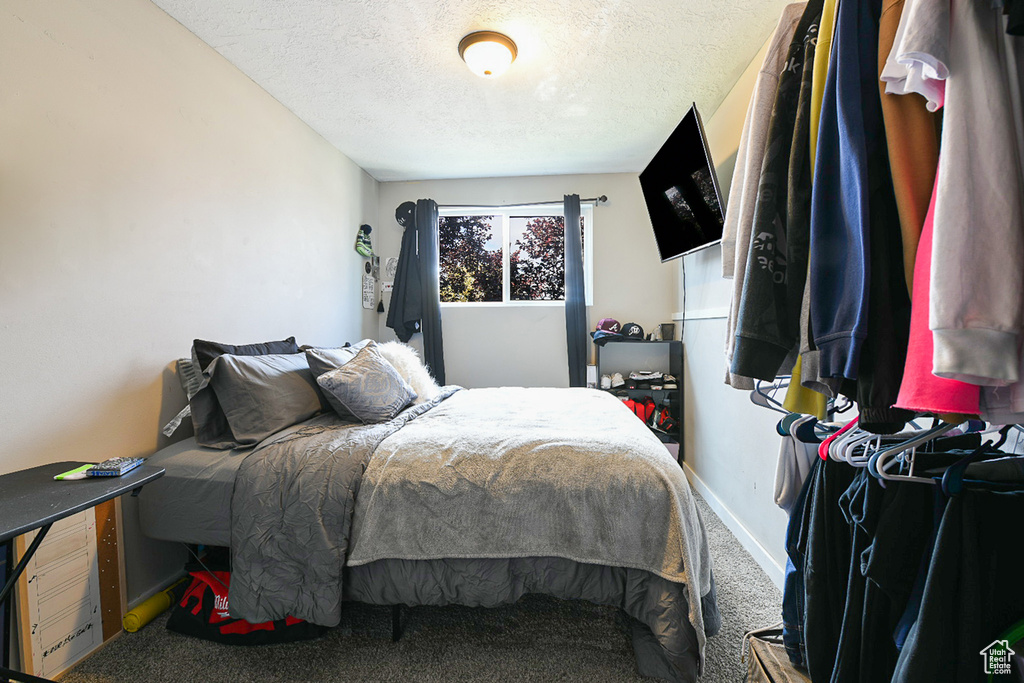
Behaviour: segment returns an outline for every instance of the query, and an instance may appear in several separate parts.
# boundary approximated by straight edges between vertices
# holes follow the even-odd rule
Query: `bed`
[[[232,560],[231,615],[256,622],[293,616],[332,627],[348,599],[379,605],[446,605],[493,606],[514,602],[528,592],[618,606],[628,615],[640,673],[673,681],[694,681],[702,669],[704,642],[721,626],[705,532],[683,471],[656,437],[611,394],[590,389],[445,389],[431,400],[405,408],[391,420],[363,425],[328,411],[276,432],[249,449],[222,450],[200,447],[190,438],[155,453],[148,462],[167,469],[164,477],[141,491],[139,508],[143,532],[161,540],[230,547]]]

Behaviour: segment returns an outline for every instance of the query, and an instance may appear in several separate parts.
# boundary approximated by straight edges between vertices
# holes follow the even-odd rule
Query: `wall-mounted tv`
[[[717,176],[707,145],[700,116],[694,104],[639,177],[662,262],[670,260],[719,241],[722,236],[724,217]]]

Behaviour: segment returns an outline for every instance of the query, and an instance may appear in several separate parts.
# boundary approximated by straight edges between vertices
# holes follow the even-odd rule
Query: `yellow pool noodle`
[[[124,630],[130,632],[136,632],[165,611],[175,602],[173,590],[187,579],[183,578],[165,590],[154,595],[125,614],[123,621]]]

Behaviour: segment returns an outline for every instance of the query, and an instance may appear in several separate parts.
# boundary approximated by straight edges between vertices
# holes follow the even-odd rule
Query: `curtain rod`
[[[488,205],[476,204],[470,205],[466,204],[450,205],[438,205],[438,208],[444,209],[451,208],[462,208],[466,207],[475,208],[506,208],[522,206],[535,206],[551,204],[563,204],[565,201],[545,201],[541,202],[521,202],[513,204],[497,205]],[[580,203],[592,202],[596,204],[604,203],[609,200],[605,194],[598,197],[580,199]]]

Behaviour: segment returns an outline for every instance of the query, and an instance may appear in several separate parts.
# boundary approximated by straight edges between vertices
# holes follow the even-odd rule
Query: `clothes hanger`
[[[920,477],[913,474],[914,463],[917,447],[925,444],[937,437],[955,429],[958,425],[946,424],[923,431],[917,436],[874,453],[868,461],[868,468],[871,475],[881,480],[916,481],[922,483],[935,484],[934,480],[930,478]],[[894,458],[899,458],[899,462],[909,464],[909,474],[892,474],[888,472]]]
[[[854,428],[845,432],[830,443],[829,448],[829,457],[836,462],[845,462],[844,452],[848,445],[857,441],[864,435],[864,432],[858,428]]]
[[[822,460],[827,460],[829,457],[829,448],[833,441],[846,432],[855,427],[859,419],[859,415],[852,420],[822,442],[819,446],[818,453]]]
[[[1012,424],[998,429],[999,437],[997,441],[984,443],[973,452],[948,468],[943,474],[941,484],[943,492],[948,496],[958,495],[964,489],[964,476],[967,468],[970,464],[979,460],[984,456],[991,454],[999,449],[1007,440]]]
[[[794,424],[791,428],[791,433],[800,441],[807,444],[820,444],[824,438],[838,430],[837,428],[818,421],[814,416],[810,416],[810,419],[805,422],[801,422]]]
[[[849,440],[842,450],[841,459],[851,465],[857,467],[866,467],[871,453],[878,449],[881,445],[882,441],[882,435],[859,430],[859,435],[854,439]],[[871,447],[874,442],[874,451]]]
[[[833,399],[833,403],[830,412],[836,414],[841,414],[846,412],[852,408],[854,404],[854,402],[846,396],[840,395],[837,399]]]
[[[783,404],[767,393],[769,391],[776,392],[787,387],[789,383],[789,376],[777,378],[776,382],[768,383],[764,383],[760,380],[755,380],[755,387],[750,393],[750,400],[756,405],[787,415],[791,413],[782,405]]]
[[[817,435],[815,427],[818,425],[817,419],[812,416],[810,420],[796,424],[791,428],[791,432],[796,439],[807,444],[820,444],[821,440]]]
[[[791,435],[793,426],[798,421],[806,416],[800,413],[789,413],[778,422],[776,426],[777,433],[783,437]]]

